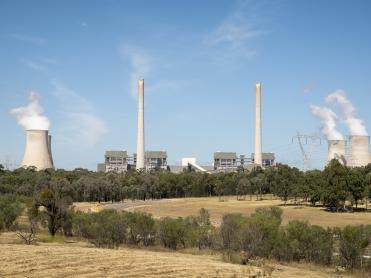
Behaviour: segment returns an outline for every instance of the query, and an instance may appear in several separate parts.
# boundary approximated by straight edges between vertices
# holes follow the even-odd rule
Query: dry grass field
[[[205,198],[187,198],[139,201],[126,201],[123,203],[117,203],[113,204],[107,203],[75,203],[76,209],[87,211],[97,211],[108,208],[131,211],[141,211],[150,213],[157,218],[168,216],[173,217],[196,215],[202,207],[210,211],[212,221],[216,225],[220,224],[222,216],[227,213],[241,213],[245,215],[251,214],[257,207],[280,206],[283,210],[283,225],[292,220],[305,220],[312,224],[319,225],[325,227],[342,227],[348,225],[371,224],[371,213],[361,212],[357,212],[353,213],[349,212],[334,213],[326,211],[320,207],[312,207],[304,205],[297,205],[289,204],[283,207],[281,201],[276,199],[271,200],[269,197],[261,201],[251,200],[247,199],[242,201],[237,201],[235,197],[225,197],[222,202],[216,197],[209,197]]]
[[[0,244],[0,277],[203,277],[257,277],[265,275],[269,277],[349,277],[345,275],[338,276],[333,269],[304,264],[282,265],[268,263],[261,267],[239,265],[223,262],[220,257],[212,255],[195,255],[177,252],[161,251],[154,251],[124,248],[117,250],[88,247],[86,243],[42,243],[38,245],[28,245],[4,243]]]

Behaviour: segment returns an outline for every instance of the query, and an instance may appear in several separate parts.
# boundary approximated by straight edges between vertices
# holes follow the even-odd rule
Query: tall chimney
[[[142,79],[138,81],[138,116],[137,137],[137,151],[136,164],[136,168],[137,170],[141,169],[145,169],[145,154],[144,133],[144,80]]]
[[[53,163],[51,158],[51,154],[49,146],[49,142],[48,130],[27,130],[26,133],[27,139],[26,143],[26,147],[24,157],[22,163],[22,167],[28,167],[32,166],[37,168],[37,170],[42,170],[50,168],[54,168]]]
[[[255,144],[254,159],[254,163],[260,166],[262,166],[262,136],[261,115],[261,85],[260,83],[256,83],[256,106],[255,127]]]

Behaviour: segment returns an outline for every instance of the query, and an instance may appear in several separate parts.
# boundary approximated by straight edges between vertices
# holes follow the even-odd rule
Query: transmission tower
[[[306,171],[311,169],[311,158],[315,148],[316,147],[318,146],[318,141],[320,146],[322,142],[322,141],[320,137],[315,135],[307,135],[297,132],[297,135],[292,137],[292,143],[294,143],[294,141],[297,141],[299,145],[301,151],[302,157],[302,171]]]

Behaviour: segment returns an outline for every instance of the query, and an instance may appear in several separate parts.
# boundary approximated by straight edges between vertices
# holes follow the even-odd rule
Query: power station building
[[[127,151],[112,151],[110,150],[105,152],[105,172],[115,171],[116,172],[123,172],[127,170],[128,168],[128,156]]]
[[[136,169],[137,157],[136,153],[132,156],[128,156],[127,151],[111,150],[105,151],[104,159],[105,163],[97,163],[97,171],[100,172],[111,172],[111,171],[120,173],[128,170],[129,169]],[[167,159],[167,155],[166,151],[146,151],[145,154],[145,166],[144,166],[146,170],[168,170]]]
[[[214,155],[214,170],[222,170],[233,169],[237,168],[237,156],[235,152],[215,152]]]
[[[145,151],[145,169],[150,170],[166,170],[168,165],[167,164],[167,152],[165,151]],[[133,164],[136,165],[137,161],[137,156],[135,153],[133,156]]]
[[[273,166],[275,162],[275,154],[273,153],[262,153],[261,156],[261,165],[262,167],[266,167]],[[253,164],[257,164],[255,162],[255,155],[253,152],[251,155],[251,161]]]

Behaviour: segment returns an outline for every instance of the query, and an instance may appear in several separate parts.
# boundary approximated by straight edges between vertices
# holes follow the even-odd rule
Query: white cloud
[[[243,2],[234,9],[210,34],[206,36],[203,42],[212,56],[217,60],[222,60],[234,58],[252,58],[257,52],[253,45],[257,37],[264,33],[259,27],[260,23],[260,19],[261,9],[259,5],[254,5],[249,2]]]
[[[14,34],[10,34],[10,37],[17,40],[25,42],[34,44],[39,45],[45,44],[47,41],[46,39],[39,37],[33,36],[17,33],[12,33]]]
[[[25,65],[33,70],[43,72],[47,72],[48,70],[46,66],[41,63],[29,60],[23,60],[23,62]]]
[[[63,123],[57,131],[57,137],[60,142],[64,144],[72,145],[91,148],[97,144],[108,131],[105,122],[95,114],[92,104],[76,92],[68,88],[59,82],[53,81],[52,83],[55,89],[55,95],[61,103],[62,109],[61,113],[63,118]]]

